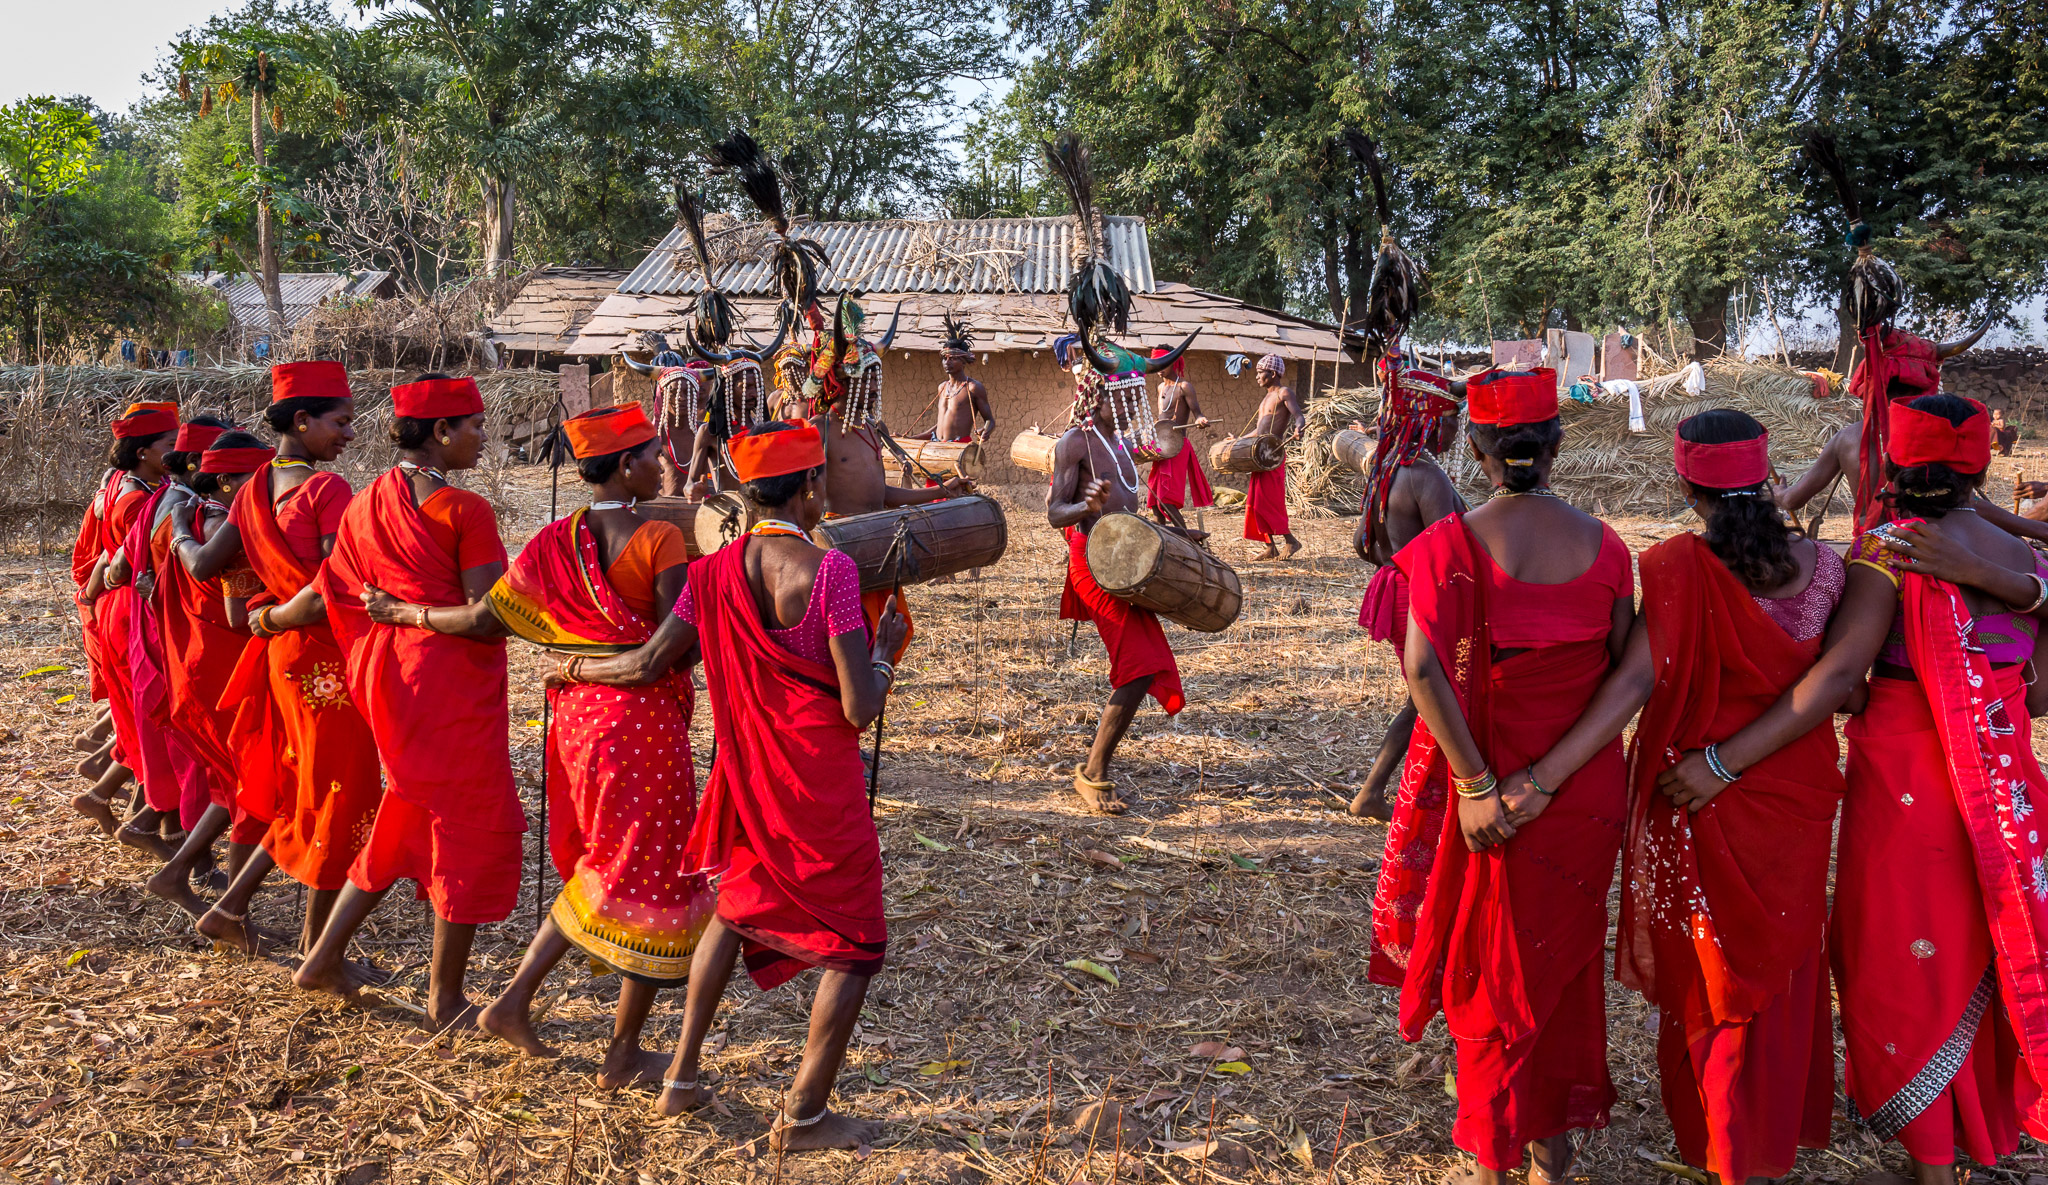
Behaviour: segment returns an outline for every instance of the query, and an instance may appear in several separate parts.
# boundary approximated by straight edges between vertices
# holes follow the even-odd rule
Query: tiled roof
[[[488,323],[491,336],[508,348],[548,353],[561,352],[602,302],[612,294],[627,274],[623,271],[592,268],[543,268],[528,279],[514,298]]]

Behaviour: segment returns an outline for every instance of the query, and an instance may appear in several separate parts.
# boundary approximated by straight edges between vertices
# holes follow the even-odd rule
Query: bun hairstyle
[[[660,437],[656,436],[631,447],[613,452],[577,459],[576,465],[579,478],[587,483],[595,485],[609,481],[617,474],[623,461],[629,457],[637,457],[659,446]]]
[[[1772,496],[1766,479],[1747,486],[1732,488],[1707,487],[1688,480],[1687,487],[1705,513],[1704,539],[1710,551],[1752,592],[1780,587],[1795,578],[1799,568],[1790,548],[1796,536]],[[1693,444],[1729,444],[1756,440],[1765,435],[1765,427],[1748,414],[1734,409],[1719,407],[1691,417],[1679,424],[1678,438]]]
[[[1902,467],[1887,459],[1886,470],[1891,489],[1885,496],[1902,517],[1941,518],[1948,512],[1968,506],[1985,477],[1983,472],[1966,474],[1939,462]],[[1974,403],[1953,395],[1933,394],[1912,399],[1904,406],[1941,416],[1958,426],[1982,411]]]
[[[195,489],[201,456],[201,451],[179,451],[167,453],[165,459],[166,471],[185,479],[185,484]],[[231,429],[235,426],[223,417],[209,413],[198,413],[185,420],[186,424],[210,428]]]
[[[1561,421],[1554,416],[1546,420],[1532,423],[1499,425],[1467,423],[1467,435],[1474,445],[1483,455],[1502,461],[1506,467],[1503,488],[1512,493],[1527,492],[1542,485],[1549,467],[1542,463],[1546,454],[1553,455],[1564,439]]]
[[[304,411],[310,418],[320,418],[336,410],[349,400],[340,397],[300,396],[284,399],[267,405],[263,412],[263,418],[270,428],[281,435],[289,433],[293,430],[297,414]]]
[[[141,452],[148,447],[166,439],[174,441],[176,434],[175,430],[152,436],[130,437],[116,437],[108,453],[108,463],[112,468],[125,472],[131,472],[141,465]]]
[[[435,420],[394,415],[388,430],[389,439],[399,450],[414,450],[424,447],[431,438]],[[428,372],[415,376],[413,383],[449,379],[453,376],[438,372]]]
[[[813,475],[819,472],[821,466],[806,470],[755,479],[743,483],[742,488],[747,498],[763,509],[771,509],[785,505],[791,501]],[[776,432],[796,430],[787,422],[771,421],[755,426],[748,434],[756,437]]]

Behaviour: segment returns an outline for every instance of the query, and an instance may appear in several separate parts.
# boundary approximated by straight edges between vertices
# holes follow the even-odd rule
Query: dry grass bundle
[[[1306,426],[1302,438],[1289,450],[1289,507],[1310,518],[1337,513],[1357,514],[1363,496],[1364,476],[1341,462],[1331,453],[1330,442],[1335,433],[1356,423],[1370,431],[1379,412],[1379,396],[1377,387],[1341,388],[1310,402],[1306,408]]]
[[[33,539],[39,550],[68,540],[105,470],[110,438],[107,425],[130,401],[176,400],[186,415],[212,411],[269,437],[260,416],[270,397],[269,367],[255,364],[203,369],[136,370],[116,367],[0,367],[0,462],[12,478],[0,492],[0,537]],[[396,461],[388,439],[389,387],[410,377],[410,372],[357,370],[351,376],[358,395],[357,441],[334,468],[359,487]],[[500,427],[549,418],[559,395],[556,375],[535,371],[503,371],[477,375],[491,423]],[[524,458],[501,446],[479,470],[473,486],[499,503],[504,472]]]
[[[289,358],[335,358],[354,369],[360,367],[411,368],[433,370],[475,370],[487,364],[481,350],[490,316],[515,296],[530,274],[498,278],[478,277],[437,290],[427,299],[340,299],[321,304],[294,326],[285,353]]]

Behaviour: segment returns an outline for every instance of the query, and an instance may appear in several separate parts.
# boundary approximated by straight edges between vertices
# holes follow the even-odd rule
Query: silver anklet
[[[694,1091],[699,1085],[697,1080],[684,1081],[664,1079],[662,1084],[665,1089],[679,1091]]]
[[[807,1119],[800,1120],[792,1118],[785,1108],[781,1115],[783,1122],[781,1126],[785,1128],[800,1128],[812,1126],[820,1122],[829,1112],[829,1106],[823,1108],[815,1115]]]

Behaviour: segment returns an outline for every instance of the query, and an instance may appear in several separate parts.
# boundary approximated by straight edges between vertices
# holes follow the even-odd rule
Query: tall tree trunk
[[[1686,308],[1686,316],[1694,338],[1694,358],[1701,361],[1719,357],[1726,352],[1727,316],[1728,303],[1732,290],[1731,285],[1719,284],[1702,291]]]
[[[1323,274],[1327,305],[1331,321],[1341,326],[1345,315],[1345,295],[1343,270],[1340,263],[1334,228],[1326,218],[1323,257]]]
[[[280,271],[273,222],[271,196],[267,185],[259,184],[257,210],[258,261],[260,270],[259,282],[269,314],[273,349],[280,347],[288,330],[281,294]],[[252,88],[250,95],[251,121],[251,141],[255,168],[260,174],[266,163],[263,97],[260,89]]]
[[[507,274],[512,270],[516,199],[515,183],[511,178],[486,175],[480,179],[483,198],[482,229],[485,274],[495,276]]]
[[[1845,281],[1845,288],[1835,311],[1838,322],[1838,339],[1833,363],[1830,368],[1838,373],[1847,374],[1851,371],[1859,338],[1856,327],[1856,319],[1852,301]]]

